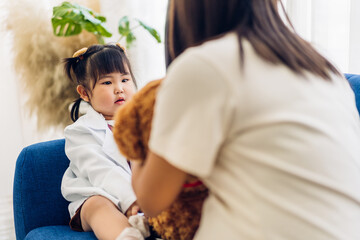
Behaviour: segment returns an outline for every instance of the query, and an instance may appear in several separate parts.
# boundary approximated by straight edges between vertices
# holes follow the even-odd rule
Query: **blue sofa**
[[[17,160],[14,179],[13,200],[15,228],[17,240],[40,240],[44,239],[53,240],[57,239],[68,240],[68,239],[89,240],[96,239],[95,235],[91,232],[77,232],[73,231],[68,227],[69,217],[67,208],[68,202],[61,196],[60,187],[62,176],[69,163],[64,151],[64,139],[60,139],[31,145],[23,149]],[[356,104],[359,111],[360,109],[360,75],[346,74],[345,75],[356,95]]]
[[[97,239],[92,232],[76,232],[71,230],[68,225],[70,219],[68,211],[68,202],[62,197],[60,189],[62,176],[69,164],[69,161],[65,154],[64,149],[65,140],[61,139],[34,144],[24,148],[17,159],[15,171],[13,193],[13,199],[15,230],[17,240],[39,240],[46,239],[50,240],[55,239],[72,240],[76,239],[81,240],[88,240]]]

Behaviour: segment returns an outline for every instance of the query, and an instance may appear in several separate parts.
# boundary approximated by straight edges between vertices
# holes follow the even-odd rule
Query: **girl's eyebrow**
[[[109,77],[109,75],[101,75],[100,74],[99,79],[103,79],[104,78]]]
[[[108,74],[103,74],[105,75],[101,75],[100,74],[99,79],[109,77],[112,75]],[[123,72],[125,73],[121,73],[121,76],[130,75],[130,73],[128,72]]]

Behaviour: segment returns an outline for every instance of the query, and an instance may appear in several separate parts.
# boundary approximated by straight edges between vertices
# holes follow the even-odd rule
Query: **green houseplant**
[[[112,37],[112,33],[105,27],[106,18],[96,13],[90,9],[75,3],[64,2],[59,6],[55,6],[53,9],[52,23],[53,31],[56,36],[71,36],[79,34],[84,30],[93,33],[101,44],[105,43],[104,38]],[[124,16],[119,20],[118,27],[118,31],[121,37],[120,37],[119,41],[125,38],[127,48],[130,48],[136,39],[133,31],[140,26],[149,33],[158,43],[162,42],[160,36],[156,30],[138,19],[129,20],[128,16]]]

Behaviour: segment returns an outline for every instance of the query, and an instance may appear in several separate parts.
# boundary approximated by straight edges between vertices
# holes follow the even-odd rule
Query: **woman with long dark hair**
[[[309,239],[313,240],[338,239],[360,239],[360,126],[353,93],[346,80],[332,64],[283,22],[277,10],[277,0],[170,0],[168,13],[167,46],[168,74],[158,92],[149,146],[151,151],[143,165],[134,163],[132,184],[140,206],[147,215],[154,216],[169,206],[177,196],[188,174],[199,177],[209,189],[209,196],[204,203],[201,223],[195,239],[254,239],[258,240],[287,239]]]

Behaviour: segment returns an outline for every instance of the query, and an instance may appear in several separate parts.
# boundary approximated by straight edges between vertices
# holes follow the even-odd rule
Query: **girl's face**
[[[81,96],[83,100],[88,101],[96,111],[100,113],[104,116],[106,120],[112,120],[117,109],[134,95],[136,91],[136,88],[134,83],[129,72],[124,74],[118,72],[114,72],[101,76],[96,83],[90,95],[86,94],[84,97],[82,93],[80,93],[85,91],[85,89],[81,90],[79,88],[84,87],[79,85],[78,88],[78,91]]]

